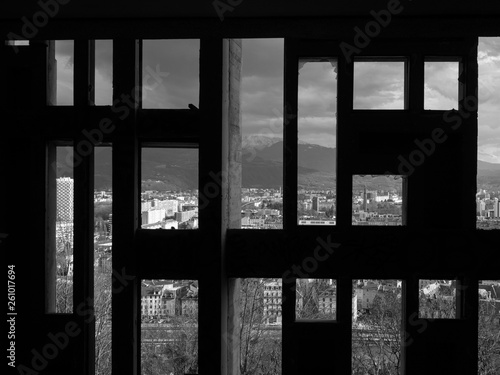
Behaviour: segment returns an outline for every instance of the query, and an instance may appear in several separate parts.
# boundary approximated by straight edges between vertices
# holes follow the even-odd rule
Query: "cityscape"
[[[441,354],[434,373],[446,365],[478,367],[477,375],[500,375],[500,275],[494,267],[500,222],[500,139],[499,106],[500,38],[478,37],[474,30],[492,29],[487,22],[450,39],[461,20],[461,10],[447,18],[452,29],[440,30],[430,14],[416,17],[433,26],[421,35],[437,35],[423,40],[393,31],[380,40],[381,52],[418,49],[410,55],[377,57],[366,54],[378,49],[379,41],[347,63],[350,58],[318,54],[336,44],[328,37],[361,19],[356,12],[334,32],[313,31],[305,34],[320,39],[294,40],[281,26],[303,19],[285,16],[269,29],[265,24],[241,35],[284,35],[280,38],[219,40],[235,25],[195,40],[203,27],[173,33],[186,39],[41,40],[46,35],[58,36],[67,22],[61,19],[40,35],[9,42],[17,55],[9,53],[7,68],[14,73],[7,83],[14,88],[18,73],[25,73],[8,101],[18,113],[18,101],[38,110],[18,117],[16,132],[22,135],[31,117],[39,115],[42,124],[28,142],[30,149],[11,152],[17,160],[6,170],[16,178],[31,168],[35,193],[34,230],[26,251],[11,251],[17,257],[27,257],[28,279],[17,276],[19,290],[33,290],[33,280],[42,280],[35,297],[19,304],[19,312],[27,305],[29,321],[16,340],[32,337],[33,350],[17,358],[32,358],[31,367],[50,372],[83,367],[97,375],[109,375],[123,368],[142,375],[190,375],[228,368],[235,375],[280,375],[296,365],[297,373],[316,360],[323,370],[336,361],[339,342],[351,353],[338,372],[350,371],[351,375],[400,375],[422,360],[428,372]],[[317,250],[324,248],[323,233],[329,240],[339,234],[342,250],[310,272],[303,267],[311,258],[319,265]],[[213,181],[215,200],[207,199],[206,171],[221,168],[221,158],[227,180]],[[4,237],[8,246],[23,244],[17,220],[8,220]],[[126,293],[116,294],[118,264],[134,282],[122,286]],[[222,85],[212,85],[208,76],[217,65],[224,68]],[[428,331],[409,352],[408,328],[412,334]],[[223,94],[222,125],[215,98],[209,100],[211,92]],[[412,169],[386,171],[407,157]],[[121,92],[132,80],[140,83],[130,95]],[[94,129],[87,122],[103,114],[109,115]],[[466,355],[459,361],[449,357],[458,346]],[[352,279],[365,276],[398,277],[402,279]],[[5,213],[18,217],[14,200]],[[163,37],[153,26],[142,34]],[[75,187],[84,199],[75,209]],[[84,333],[69,342],[71,328]],[[214,59],[208,51],[222,49],[225,53]],[[467,53],[451,54],[464,48],[460,44],[473,46]],[[90,196],[88,182],[93,181],[93,216]],[[79,318],[82,306],[93,320]],[[309,246],[316,237],[317,247],[312,258]],[[116,181],[136,184],[123,190]],[[192,254],[203,254],[201,259],[184,259]],[[206,235],[210,218],[215,230]],[[183,252],[199,240],[202,246]],[[420,331],[411,326],[415,322],[424,323]],[[187,273],[192,279],[170,278]],[[259,17],[242,24],[257,25]],[[213,149],[218,155],[202,160]],[[81,241],[75,242],[75,222]],[[424,356],[433,351],[433,361]],[[297,140],[292,151],[289,140]],[[333,278],[308,278],[319,275]]]
[[[141,370],[143,374],[173,374],[198,373],[198,282],[194,280],[161,280],[141,280]],[[362,375],[376,371],[380,374],[397,375],[400,367],[401,309],[402,280],[352,280],[352,375]],[[236,279],[240,297],[239,342],[241,374],[281,374],[282,320],[282,279]],[[110,184],[102,183],[94,190],[94,275],[96,330],[96,374],[109,375],[111,366],[111,288],[113,221],[112,208],[113,196]],[[199,190],[181,182],[176,186],[161,180],[161,174],[153,179],[149,176],[143,179],[140,200],[140,229],[165,230],[198,230]],[[352,226],[404,226],[404,176],[390,175],[367,176],[355,175],[353,179],[352,200]],[[57,178],[56,242],[57,282],[56,286],[57,312],[71,312],[73,287],[73,225],[74,209],[73,198],[74,180],[69,176]],[[479,287],[479,366],[485,370],[479,374],[491,374],[500,371],[500,361],[498,332],[500,328],[500,281],[483,280]],[[283,192],[280,185],[271,187],[242,187],[241,192],[241,229],[283,229]],[[296,286],[296,321],[316,320],[335,321],[337,314],[337,285],[334,279],[298,279]],[[327,226],[336,224],[337,197],[334,179],[327,184],[304,184],[299,177],[297,209],[298,226]],[[457,285],[455,280],[420,280],[419,318],[428,319],[456,319],[456,295]],[[499,204],[500,190],[480,188],[476,196],[477,229],[500,229]]]
[[[141,365],[143,374],[167,373],[172,374],[197,373],[198,353],[198,282],[194,280],[141,280]],[[352,361],[353,375],[365,375],[367,366],[376,367],[380,374],[397,375],[400,364],[401,312],[402,280],[352,280]],[[238,279],[240,298],[240,355],[242,374],[281,374],[282,278],[270,279]],[[95,190],[94,262],[96,331],[96,374],[110,375],[111,335],[112,214],[112,191]],[[141,194],[141,226],[145,229],[197,229],[197,191],[162,192],[146,191]],[[71,194],[74,180],[66,177],[58,179],[56,242],[57,246],[57,312],[70,312],[72,304],[72,219],[73,211]],[[480,366],[500,371],[500,359],[498,331],[500,327],[500,281],[483,280],[479,287],[479,320]],[[298,279],[295,291],[296,299],[296,320],[318,320],[335,321],[337,312],[336,279]],[[282,189],[263,189],[247,188],[242,191],[242,222],[249,228],[280,228],[282,217]],[[371,221],[392,220],[398,224],[379,225],[400,225],[402,198],[397,191],[375,191],[362,187],[353,194],[353,224]],[[420,280],[419,317],[429,319],[456,319],[456,296],[457,284],[455,280]],[[304,213],[302,226],[317,221],[322,225],[328,225],[335,220],[335,194],[331,191],[311,191],[303,190],[299,204]],[[496,212],[489,208],[487,201],[498,202],[492,195],[478,194],[478,202],[485,201],[483,221],[494,221]],[[381,207],[392,212],[376,211]]]
[[[141,287],[142,335],[142,351],[151,355],[142,357],[142,368],[144,374],[168,372],[179,374],[196,372],[197,356],[197,309],[198,283],[193,280],[144,280]],[[376,373],[397,375],[401,366],[402,308],[401,295],[403,282],[399,280],[366,280],[353,280],[352,307],[352,364],[353,374],[366,374],[366,369],[376,367]],[[240,329],[239,351],[242,357],[241,374],[262,374],[262,368],[266,367],[268,374],[280,374],[282,312],[281,308],[283,287],[281,279],[238,279],[237,284],[240,295],[241,312],[238,318]],[[500,324],[500,281],[482,280],[479,286],[479,332],[480,368],[496,371],[500,370],[500,359],[498,331]],[[336,280],[330,279],[298,279],[295,287],[296,305],[295,317],[297,321],[323,320],[335,322],[337,306]],[[453,280],[420,280],[420,296],[419,317],[427,319],[456,319],[456,300],[457,282]]]

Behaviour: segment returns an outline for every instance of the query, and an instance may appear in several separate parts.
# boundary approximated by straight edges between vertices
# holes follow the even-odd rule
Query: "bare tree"
[[[398,375],[401,367],[401,344],[402,340],[401,321],[401,302],[397,292],[395,290],[377,294],[372,305],[368,312],[358,317],[357,321],[353,323],[352,334],[353,345],[352,361],[353,375]]]
[[[56,313],[71,313],[73,309],[73,278],[72,274],[73,260],[73,227],[72,223],[60,221],[56,221],[55,245],[56,245],[55,253],[56,261]]]
[[[307,280],[298,280],[298,284],[296,290],[297,299],[296,310],[296,318],[299,319],[336,319],[336,286],[332,283],[330,279],[317,279]]]
[[[240,375],[276,375],[281,374],[281,326],[273,326],[266,324],[266,320],[264,316],[263,301],[264,279],[241,279],[240,320]]]
[[[496,301],[492,300],[480,300],[479,320],[478,325],[479,332],[478,343],[478,375],[496,375],[500,374],[500,317],[497,311]]]
[[[195,292],[189,292],[186,287],[185,292],[180,292],[175,301],[177,306],[171,315],[161,315],[165,312],[160,312],[154,316],[144,316],[141,331],[141,368],[142,374],[151,375],[163,374],[184,375],[198,372],[198,322],[197,297]]]
[[[96,375],[111,375],[111,286],[111,272],[100,272],[96,269],[94,276],[94,300],[95,322],[95,369]]]

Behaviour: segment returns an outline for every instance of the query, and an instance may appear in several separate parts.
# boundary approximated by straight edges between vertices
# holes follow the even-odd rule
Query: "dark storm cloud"
[[[243,39],[242,45],[241,100],[242,122],[242,130],[244,134],[255,134],[265,136],[273,136],[282,137],[283,131],[283,61],[284,45],[282,39]]]
[[[243,59],[242,66],[244,73],[243,77],[250,77],[255,76],[263,78],[278,78],[282,80],[284,45],[283,39],[242,39],[243,47]]]
[[[241,101],[243,133],[282,136],[283,118],[283,62],[284,46],[283,39],[261,39],[257,40],[243,40],[241,91]],[[147,74],[146,68],[169,73],[155,89],[151,90],[156,81],[149,80],[145,88],[144,106],[154,108],[186,108],[189,103],[197,104],[199,83],[199,40],[171,40],[167,41],[145,41],[143,70]],[[316,63],[308,63],[300,69],[299,114],[300,137],[304,142],[330,145],[334,139],[336,124],[336,85],[332,84],[333,70],[332,65],[320,63],[321,68],[310,69]],[[500,163],[500,38],[480,38],[478,57],[479,69],[479,156],[482,160]],[[390,65],[381,62],[375,71],[362,64],[357,67],[354,104],[360,108],[398,108],[403,99],[401,73]],[[437,66],[427,70],[426,98],[434,105],[446,109],[456,107],[457,71],[445,66]],[[57,50],[58,68],[58,97],[62,98],[59,104],[67,104],[72,92],[73,43],[69,41],[59,41]],[[110,96],[112,73],[112,50],[109,43],[102,43],[96,47],[96,77],[108,83],[108,88],[100,93],[98,83],[96,89],[96,98],[100,95]]]
[[[479,130],[478,137],[478,159],[495,163],[500,163],[500,37],[492,37],[490,38],[480,38],[478,49],[479,81],[479,107],[478,126]]]
[[[109,82],[113,81],[112,80],[112,64],[113,46],[113,42],[110,40],[99,40],[95,42],[95,68],[97,73],[104,79]]]
[[[151,77],[144,85],[143,96],[143,108],[187,108],[190,103],[198,105],[199,99],[199,40],[149,40],[143,42],[143,78],[148,75]],[[160,74],[160,80],[157,79]]]
[[[354,94],[353,103],[355,109],[403,109],[404,105],[404,62],[361,62],[355,62],[354,69]]]

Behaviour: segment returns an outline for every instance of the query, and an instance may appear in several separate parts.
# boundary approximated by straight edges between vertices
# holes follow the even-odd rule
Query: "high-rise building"
[[[68,222],[73,222],[74,212],[74,179],[67,177],[61,177],[56,180],[57,188],[57,221]]]

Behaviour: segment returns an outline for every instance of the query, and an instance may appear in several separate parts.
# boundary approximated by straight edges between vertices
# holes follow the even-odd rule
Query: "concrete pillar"
[[[199,364],[200,373],[238,374],[239,369],[239,346],[237,337],[239,324],[237,310],[239,299],[238,283],[229,285],[226,270],[226,238],[228,228],[239,228],[241,211],[241,153],[240,106],[241,42],[236,39],[201,39],[200,58],[200,101],[201,123],[199,148],[200,152],[199,172],[200,176],[200,234],[206,246],[198,261],[201,266],[199,302],[199,339],[200,343]],[[220,341],[220,345],[202,345],[208,342],[215,343],[217,337]],[[220,294],[212,291],[219,290]]]
[[[241,122],[240,99],[242,44],[240,39],[229,39],[227,43],[227,82],[227,89],[224,100],[224,112],[228,114],[224,119],[223,131],[224,135],[223,144],[223,157],[227,158],[227,162],[222,165],[227,169],[223,176],[227,176],[227,181],[223,185],[223,193],[225,197],[227,228],[241,228],[241,188],[242,174],[241,151]],[[227,290],[228,299],[227,304],[228,315],[227,324],[227,373],[231,375],[239,374],[240,364],[240,339],[239,334],[240,320],[239,307],[240,293],[240,279],[227,280],[228,285]]]
[[[228,68],[227,91],[224,103],[224,111],[227,111],[227,123],[224,124],[224,131],[227,137],[227,141],[223,143],[223,146],[224,157],[227,157],[227,173],[223,173],[227,178],[227,184],[223,184],[227,191],[227,212],[229,228],[241,228],[241,188],[242,174],[241,151],[241,122],[240,99],[241,73],[242,49],[242,44],[240,39],[230,39],[228,42]],[[224,149],[224,145],[228,145],[227,149]]]

